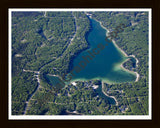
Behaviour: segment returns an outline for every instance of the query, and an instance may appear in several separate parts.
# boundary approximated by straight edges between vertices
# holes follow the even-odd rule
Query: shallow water
[[[129,57],[125,57],[119,49],[111,42],[106,42],[105,38],[106,36],[106,30],[100,26],[99,22],[96,21],[92,19],[90,19],[92,27],[92,28],[88,35],[87,40],[90,46],[90,48],[82,52],[81,53],[81,54],[74,59],[73,64],[73,71],[74,75],[72,77],[72,81],[79,80],[86,80],[99,79],[104,81],[108,83],[117,83],[126,82],[135,81],[136,77],[135,73],[129,72],[121,68],[120,65]],[[97,44],[98,45],[100,44],[104,45],[104,49],[97,48]],[[96,48],[96,53],[99,52],[97,55],[93,54],[92,49]],[[80,71],[75,70],[75,67],[80,69]],[[108,45],[105,44],[107,43]]]
[[[100,26],[99,22],[96,21],[92,19],[90,19],[92,27],[92,28],[88,35],[87,40],[90,46],[90,48],[82,52],[74,59],[73,64],[73,69],[70,71],[73,73],[69,73],[70,75],[71,81],[77,81],[77,80],[81,81],[98,79],[111,84],[112,83],[118,83],[134,81],[136,80],[136,76],[135,73],[124,70],[120,65],[129,58],[135,63],[135,59],[132,57],[125,57],[125,55],[112,43],[114,42],[106,42],[105,38],[106,36],[106,30]],[[97,94],[105,100],[110,104],[115,104],[115,100],[114,99],[103,94],[101,85],[100,84],[98,89],[96,89]],[[59,80],[59,78],[52,76],[47,75],[46,77],[48,82],[53,86],[57,84]],[[68,84],[71,82],[67,82]]]

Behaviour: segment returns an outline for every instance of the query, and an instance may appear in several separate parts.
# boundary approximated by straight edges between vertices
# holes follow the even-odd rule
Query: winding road
[[[38,83],[36,88],[26,102],[26,104],[23,115],[26,115],[27,111],[28,110],[29,110],[30,105],[29,104],[30,100],[35,100],[33,99],[32,99],[35,94],[39,88],[43,88],[42,87],[40,84],[40,80],[39,76],[40,74],[40,70],[45,66],[53,61],[56,61],[54,60],[52,60],[46,63],[47,64],[42,65],[38,71],[27,70],[23,69],[23,72],[32,72],[36,74],[37,75],[33,75],[36,77]],[[76,22],[76,18],[73,14],[73,13],[71,14],[73,15],[75,22],[74,20],[75,28],[75,32],[73,36],[68,42],[67,46],[66,47],[63,51],[61,55],[57,58],[56,59],[56,60],[61,58],[63,57],[63,54],[66,50],[72,43],[72,42],[76,36],[77,28]],[[48,18],[46,14],[46,12],[44,12],[44,17],[47,18]],[[55,67],[54,69],[56,69]]]

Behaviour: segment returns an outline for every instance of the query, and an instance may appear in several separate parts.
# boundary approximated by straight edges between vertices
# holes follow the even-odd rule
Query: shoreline
[[[102,80],[102,91],[104,94],[105,95],[108,97],[110,97],[114,99],[116,103],[116,106],[118,106],[118,102],[116,98],[114,96],[110,96],[105,92],[104,92],[103,88],[104,90],[104,84]]]
[[[129,56],[116,44],[116,43],[114,39],[111,40],[116,47],[127,57]],[[106,31],[106,36],[108,36],[109,30],[108,28],[107,30],[107,28],[103,26],[101,21],[99,21],[95,20],[100,23],[101,27],[105,29],[107,32]]]
[[[126,52],[125,54],[125,50],[124,52],[116,43],[114,39],[111,40],[116,47],[125,55],[125,57],[134,57],[136,60],[136,67],[138,66],[139,60],[134,56],[136,55],[130,55],[128,56]],[[136,78],[135,82],[137,82],[138,81],[140,76],[137,72],[131,71],[127,69],[123,66],[124,62],[128,61],[128,59],[121,64],[121,68],[122,68],[127,71],[130,72],[132,72],[136,74]],[[107,28],[103,26],[101,21],[97,21],[95,18],[96,21],[100,23],[101,27],[105,29],[106,31],[106,36],[108,36],[109,30],[108,28],[107,30]]]
[[[127,69],[122,65],[130,59],[127,59],[127,60],[123,62],[120,66],[120,67],[129,72],[134,73],[136,74],[136,78],[135,82],[137,82],[139,80],[140,76],[137,72],[131,71]]]
[[[129,55],[129,57],[132,57],[136,59],[136,67],[138,67],[139,60],[134,56],[136,55]]]

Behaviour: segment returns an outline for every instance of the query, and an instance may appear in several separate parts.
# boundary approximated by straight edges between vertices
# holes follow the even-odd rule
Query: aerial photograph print
[[[151,119],[151,9],[9,9],[9,96],[9,118],[12,119],[96,119]]]

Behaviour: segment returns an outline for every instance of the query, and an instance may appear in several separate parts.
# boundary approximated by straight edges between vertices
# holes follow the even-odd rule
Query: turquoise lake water
[[[90,19],[92,27],[92,28],[87,37],[87,41],[89,44],[90,48],[82,52],[74,59],[73,64],[73,73],[71,81],[81,81],[99,79],[97,80],[102,80],[107,83],[118,83],[135,81],[136,77],[135,73],[131,72],[129,72],[121,68],[120,65],[129,58],[131,59],[134,64],[136,60],[132,57],[125,57],[123,53],[111,42],[106,42],[105,38],[106,36],[106,30],[100,26],[99,22],[96,21],[92,19]],[[112,98],[105,96],[102,91],[102,85],[99,85],[99,87],[96,91],[98,95],[108,101],[109,104],[115,104],[115,100]],[[61,81],[58,77],[47,75],[46,74],[46,79],[50,85],[55,86]],[[92,52],[96,47],[96,55]],[[100,44],[104,46],[102,47],[98,47],[96,46]],[[69,83],[71,82],[65,82],[65,84]],[[78,71],[74,69],[77,69],[78,66]],[[62,83],[63,87],[65,86]]]
[[[106,30],[100,26],[100,23],[92,19],[90,19],[92,27],[92,28],[88,35],[87,40],[90,46],[90,48],[82,52],[81,53],[81,54],[74,59],[73,63],[73,67],[79,66],[81,69],[78,73],[74,71],[75,76],[72,77],[72,81],[81,80],[90,80],[97,79],[102,80],[108,83],[118,83],[134,81],[136,80],[136,76],[135,73],[129,72],[121,68],[120,65],[129,57],[125,57],[119,49],[111,42],[106,42],[105,38],[106,36]],[[106,47],[102,50],[99,49],[101,48],[96,49],[96,53],[98,49],[100,52],[99,54],[95,55],[95,56],[91,61],[89,57],[86,59],[88,62],[84,68],[81,68],[79,62],[84,61],[83,57],[84,58],[89,55],[91,58],[91,54],[90,56],[89,51],[92,52],[93,49],[98,47],[96,46],[101,43]],[[84,63],[81,64],[84,65]],[[105,44],[107,43],[108,45]]]

